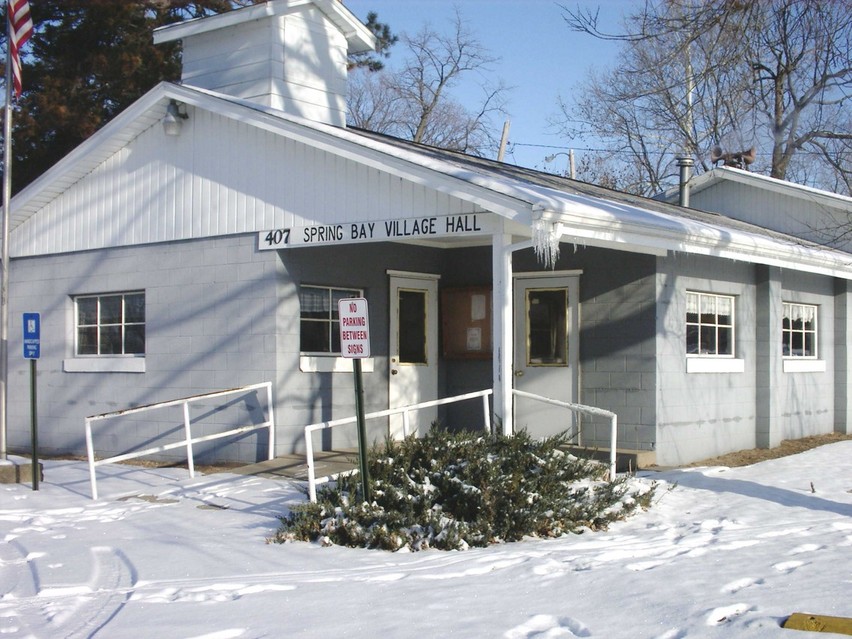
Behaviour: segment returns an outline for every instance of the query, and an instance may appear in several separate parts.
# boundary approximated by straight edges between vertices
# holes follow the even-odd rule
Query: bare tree
[[[407,56],[400,68],[372,73],[357,70],[350,73],[349,106],[349,121],[351,125],[429,145],[481,155],[491,152],[496,145],[495,131],[491,119],[494,114],[503,112],[507,88],[502,83],[490,84],[490,72],[498,59],[490,55],[468,28],[461,16],[457,11],[451,32],[443,36],[427,25],[414,36],[402,35],[402,41],[407,50]],[[473,108],[466,107],[452,95],[452,90],[472,76],[482,93]]]
[[[613,70],[590,77],[574,102],[561,101],[557,124],[571,137],[593,134],[606,146],[612,160],[631,165],[630,191],[653,194],[676,178],[675,157],[686,153],[696,159],[699,173],[712,167],[711,149],[718,145],[732,152],[757,147],[754,169],[770,175],[847,193],[852,189],[852,120],[847,106],[852,85],[852,1],[770,0],[759,2],[732,2],[728,0],[669,0],[645,5],[642,11],[628,18],[622,33],[607,33],[599,29],[597,12],[563,7],[565,20],[572,30],[625,43],[619,61]]]

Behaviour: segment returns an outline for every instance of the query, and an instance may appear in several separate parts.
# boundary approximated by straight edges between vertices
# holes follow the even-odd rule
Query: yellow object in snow
[[[852,636],[852,618],[836,617],[803,613],[793,613],[784,623],[782,627],[786,629],[791,629],[816,632],[822,632],[848,635]]]

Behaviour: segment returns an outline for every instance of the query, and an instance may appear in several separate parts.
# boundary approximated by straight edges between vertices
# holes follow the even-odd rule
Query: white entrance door
[[[430,400],[437,399],[438,383],[438,275],[390,272],[389,407],[394,408]],[[437,408],[429,408],[411,412],[408,433],[425,434],[437,417]],[[401,438],[404,433],[403,415],[390,417],[389,426],[391,438]]]
[[[579,346],[578,342],[579,310],[578,298],[579,276],[571,275],[539,276],[517,276],[514,283],[514,317],[515,331],[514,364],[514,388],[541,396],[566,402],[577,402]],[[575,423],[574,413],[567,409],[546,404],[536,400],[516,396],[514,402],[514,423],[516,432],[525,429],[535,438],[551,436],[573,428]]]

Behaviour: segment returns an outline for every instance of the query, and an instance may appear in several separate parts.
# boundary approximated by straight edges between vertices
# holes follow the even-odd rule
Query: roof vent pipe
[[[677,165],[679,168],[679,205],[685,207],[689,207],[689,188],[690,170],[694,165],[693,158],[682,156],[677,158]]]

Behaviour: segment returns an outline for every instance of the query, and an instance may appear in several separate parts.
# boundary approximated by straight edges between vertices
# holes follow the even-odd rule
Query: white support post
[[[610,481],[614,481],[616,476],[617,446],[617,415],[613,414],[611,418],[610,466]]]
[[[93,440],[90,420],[86,419],[85,422],[85,435],[88,459],[92,499],[97,501],[98,497],[97,490]]]
[[[275,455],[275,424],[273,407],[272,386],[271,382],[266,382],[267,394],[267,401],[269,425],[268,438],[269,443],[268,452],[268,460],[274,459]]]
[[[308,481],[309,499],[311,503],[316,503],[317,499],[316,486],[316,475],[313,450],[312,435],[312,431],[306,428],[305,436],[306,456],[308,471]]]
[[[492,295],[493,313],[493,324],[492,328],[494,348],[493,363],[493,401],[496,426],[501,427],[504,435],[510,435],[513,431],[512,386],[513,357],[512,284],[512,262],[511,235],[499,229],[492,237],[492,265],[493,291]]]
[[[194,478],[194,462],[192,441],[190,419],[189,402],[183,402],[183,408],[187,457],[187,461],[190,478]]]
[[[491,414],[490,416],[489,395],[483,395],[482,398],[483,411],[484,425],[485,429],[488,433],[493,435],[492,427]]]

